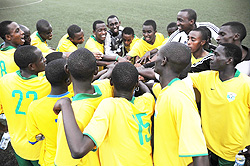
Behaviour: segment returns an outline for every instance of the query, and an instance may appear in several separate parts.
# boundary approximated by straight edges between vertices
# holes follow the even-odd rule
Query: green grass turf
[[[230,21],[238,21],[243,23],[246,27],[248,32],[250,32],[250,1],[248,0],[170,0],[151,0],[147,1],[143,0],[83,0],[84,1],[76,0],[43,0],[42,2],[31,5],[24,6],[5,9],[1,8],[28,4],[40,0],[0,0],[0,21],[7,20],[13,20],[30,28],[32,34],[35,30],[35,25],[38,19],[45,19],[49,21],[53,28],[53,39],[47,43],[54,49],[57,45],[59,40],[66,32],[68,26],[72,24],[77,24],[84,30],[85,36],[85,42],[91,34],[92,36],[92,23],[96,20],[103,20],[105,23],[107,17],[112,14],[117,15],[121,21],[123,27],[129,26],[133,27],[137,36],[141,37],[142,35],[141,30],[143,22],[148,19],[154,19],[157,24],[157,30],[166,36],[166,25],[171,22],[176,20],[176,16],[179,10],[186,8],[193,8],[197,13],[198,17],[197,21],[202,22],[211,22],[219,27],[224,23]],[[244,44],[250,47],[250,39],[247,35],[243,43]],[[84,46],[84,44],[79,46]]]

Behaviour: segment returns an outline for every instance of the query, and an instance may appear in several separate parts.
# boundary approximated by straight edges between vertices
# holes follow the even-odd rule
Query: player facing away
[[[82,133],[77,126],[72,109],[71,102],[68,98],[63,98],[56,103],[54,109],[55,112],[62,110],[62,112],[67,140],[73,157],[76,158],[80,158],[88,153],[92,150],[94,151],[99,149],[100,159],[101,164],[105,166],[112,165],[131,165],[135,166],[140,165],[152,166],[152,153],[150,141],[151,135],[151,118],[154,108],[154,98],[150,93],[146,93],[138,97],[133,97],[133,93],[138,81],[138,73],[135,67],[130,62],[123,62],[116,65],[112,71],[111,80],[114,86],[114,97],[105,99],[101,102],[94,114],[93,117],[88,125]]]
[[[160,84],[162,89],[158,96],[155,108],[154,125],[154,165],[157,166],[186,166],[193,162],[193,166],[209,166],[208,155],[205,139],[201,129],[200,117],[198,111],[194,98],[194,94],[187,84],[179,79],[179,76],[184,69],[190,64],[191,58],[191,53],[188,47],[181,43],[177,42],[171,42],[173,43],[168,43],[161,48],[157,57],[155,68],[155,70],[160,76]]]
[[[72,104],[75,116],[77,122],[77,126],[80,130],[82,132],[89,122],[93,115],[96,109],[100,102],[104,99],[112,96],[112,87],[108,79],[102,80],[98,80],[93,83],[92,82],[94,74],[97,72],[96,61],[95,57],[90,51],[85,48],[80,48],[72,53],[69,57],[67,63],[67,69],[70,74],[71,79],[73,83],[73,88],[75,96],[72,99]],[[58,120],[57,148],[56,154],[55,161],[56,166],[82,165],[95,166],[99,166],[99,155],[98,151],[89,153],[89,154],[82,158],[76,159],[72,158],[65,134],[65,128],[63,122],[62,115],[59,113]]]
[[[42,142],[42,146],[39,159],[39,165],[44,166],[54,165],[54,161],[56,153],[57,141],[57,115],[54,114],[53,111],[54,104],[62,97],[72,97],[72,94],[68,90],[68,86],[71,82],[68,74],[64,69],[66,63],[65,59],[60,58],[52,61],[48,63],[45,69],[45,75],[51,86],[51,90],[50,94],[38,100],[33,101],[29,106],[27,116],[27,137],[29,142],[33,145],[40,141]]]

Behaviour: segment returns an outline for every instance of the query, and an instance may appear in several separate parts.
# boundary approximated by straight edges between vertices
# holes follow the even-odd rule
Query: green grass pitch
[[[166,25],[171,22],[176,20],[176,16],[179,10],[186,8],[193,8],[197,13],[198,17],[197,21],[202,22],[211,22],[219,27],[224,23],[230,21],[238,21],[243,23],[246,27],[248,32],[250,32],[250,1],[248,0],[146,0],[101,0],[52,0],[0,0],[0,21],[7,20],[12,20],[29,27],[32,34],[35,30],[35,25],[38,19],[45,19],[49,21],[53,28],[53,39],[47,43],[53,48],[56,48],[59,40],[66,32],[69,25],[73,24],[77,24],[84,30],[85,36],[85,42],[91,34],[92,36],[92,23],[96,20],[100,19],[106,23],[106,19],[109,15],[113,14],[118,16],[121,22],[123,27],[129,26],[133,27],[137,36],[141,38],[142,34],[141,30],[143,22],[148,19],[154,19],[157,24],[157,30],[166,36]],[[248,35],[243,42],[246,46],[250,47],[250,39]],[[84,46],[84,42],[80,47]]]

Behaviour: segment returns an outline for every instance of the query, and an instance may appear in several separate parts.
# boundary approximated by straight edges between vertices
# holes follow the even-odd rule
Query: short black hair
[[[114,15],[110,15],[107,19],[107,24],[109,24],[108,20],[113,18],[117,18],[118,22],[119,20],[119,18],[118,17]]]
[[[177,25],[177,23],[176,22],[172,22],[167,25],[167,29],[175,27],[178,28]]]
[[[122,35],[125,34],[134,36],[134,30],[130,27],[125,27],[122,32]]]
[[[177,42],[168,42],[170,43],[166,43],[164,46],[163,45],[159,51],[159,54],[164,57],[168,58],[169,63],[170,61],[171,68],[172,70],[178,74],[179,74],[190,64],[191,58],[191,52],[190,50],[185,44]]]
[[[74,25],[69,26],[67,30],[67,32],[69,36],[69,37],[74,38],[75,37],[75,33],[79,33],[82,29],[77,25],[73,24]]]
[[[156,31],[157,25],[156,27],[156,22],[153,20],[147,20],[142,24],[147,26],[150,25],[153,27],[154,31]]]
[[[239,63],[241,62],[242,56],[242,52],[240,48],[240,47],[237,46],[237,45],[229,43],[221,43],[220,45],[224,46],[225,56],[228,57],[232,57],[233,59],[233,65],[235,66]]]
[[[188,12],[188,14],[189,18],[188,16],[189,21],[193,19],[194,20],[194,24],[195,23],[197,19],[197,15],[195,11],[192,9],[184,9],[180,11],[183,12]]]
[[[96,59],[93,54],[92,52],[85,48],[80,48],[78,49],[72,53],[70,55],[67,62],[68,66],[68,69],[70,73],[76,80],[80,80],[84,81],[85,80],[92,79],[96,69]]]
[[[46,64],[47,64],[52,61],[54,60],[63,58],[62,55],[63,57],[63,53],[61,52],[53,52],[49,53],[45,58],[46,58]]]
[[[50,24],[47,20],[41,19],[42,20],[38,20],[36,24],[36,28],[38,32],[44,32],[44,30],[45,28],[50,26]]]
[[[201,28],[206,31],[208,37],[207,38],[207,39],[211,39],[212,35],[210,29],[205,26],[201,26],[198,28]]]
[[[2,21],[0,24],[0,36],[4,41],[5,39],[5,35],[10,34],[10,32],[8,26],[9,25],[14,21],[5,20],[7,21]]]
[[[201,33],[201,39],[207,41],[208,40],[208,36],[207,31],[203,28],[200,27],[196,28],[190,31],[196,31]]]
[[[114,83],[114,87],[118,90],[127,91],[127,92],[132,91],[135,87],[135,86],[138,81],[138,72],[137,70],[131,63],[127,62],[121,62],[123,63],[118,63],[114,68],[111,75],[112,82]]]
[[[53,61],[46,65],[45,70],[45,75],[47,79],[53,87],[54,86],[63,85],[61,84],[66,82],[65,81],[69,78],[69,74],[66,73],[64,69],[64,67],[66,64],[66,59],[57,59]]]
[[[96,25],[99,24],[104,24],[102,23],[106,24],[104,22],[100,20],[96,20],[93,24],[93,28],[94,32],[96,29]]]
[[[21,69],[27,68],[30,63],[33,63],[37,61],[38,59],[37,54],[36,56],[35,52],[38,48],[34,46],[28,45],[24,45],[26,46],[18,47],[14,53],[14,60],[18,67]]]
[[[230,26],[231,29],[233,33],[238,33],[240,36],[240,41],[241,41],[246,37],[247,33],[245,26],[243,24],[239,22],[234,21],[232,22],[228,22],[222,25],[223,26]]]

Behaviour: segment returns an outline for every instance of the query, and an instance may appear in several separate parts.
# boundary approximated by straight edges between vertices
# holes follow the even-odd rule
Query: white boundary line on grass
[[[0,8],[0,10],[3,10],[8,9],[21,7],[30,5],[42,2],[44,0],[37,0],[39,1],[29,3],[27,4],[19,5],[15,6],[7,7]]]

